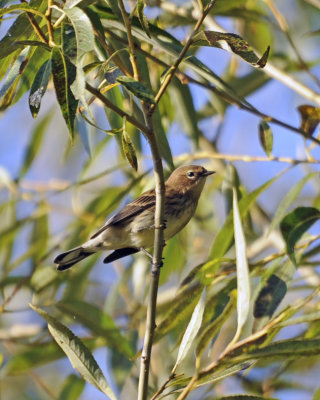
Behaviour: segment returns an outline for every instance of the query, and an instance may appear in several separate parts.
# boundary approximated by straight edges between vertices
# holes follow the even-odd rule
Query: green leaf
[[[175,113],[175,120],[179,122],[184,132],[185,132],[193,139],[196,146],[198,145],[199,134],[197,113],[196,113],[191,92],[188,85],[183,85],[177,78],[173,78],[170,86],[168,87],[171,104],[174,109]]]
[[[23,163],[20,172],[20,178],[22,178],[28,171],[32,165],[41,147],[44,135],[47,129],[47,127],[53,116],[53,112],[51,111],[46,113],[42,119],[37,122],[31,135],[31,139],[29,141],[24,157]]]
[[[233,188],[233,205],[234,227],[234,232],[236,256],[237,274],[237,321],[238,319],[237,327],[237,331],[233,340],[238,340],[240,336],[243,327],[248,318],[250,306],[250,284],[249,269],[246,254],[246,243],[241,221],[237,197],[237,193],[235,188]]]
[[[150,38],[151,38],[148,21],[145,15],[144,16],[144,11],[145,5],[144,0],[137,0],[137,14],[141,25],[143,29],[148,36]]]
[[[287,291],[287,285],[285,281],[277,276],[278,275],[273,274],[269,278],[264,286],[260,292],[255,303],[254,310],[254,318],[262,318],[266,316],[271,317],[285,295]]]
[[[56,307],[63,312],[68,314],[78,322],[79,322],[96,334],[102,337],[106,340],[108,345],[129,358],[133,356],[133,351],[127,339],[123,336],[111,317],[95,306],[84,301],[66,298],[61,302],[57,303]]]
[[[62,12],[69,18],[74,29],[76,38],[77,46],[77,63],[79,63],[82,58],[90,52],[94,50],[95,46],[94,35],[93,28],[89,18],[83,10],[77,7],[58,9]],[[55,9],[59,7],[54,6]]]
[[[216,237],[210,252],[210,259],[215,259],[221,257],[223,257],[232,244],[233,238],[233,213],[231,212],[228,216],[223,226],[218,233]],[[262,185],[252,192],[242,197],[239,203],[239,209],[241,218],[244,219],[247,215],[251,206],[252,206],[260,194],[270,186],[281,174],[274,178],[273,178]]]
[[[270,127],[265,121],[261,121],[259,124],[259,137],[261,145],[267,156],[270,156],[272,152],[273,146],[273,135],[272,131]]]
[[[312,398],[312,400],[320,400],[320,386],[315,392]]]
[[[211,31],[202,31],[193,37],[193,45],[200,46],[211,46],[220,48],[226,50],[235,54],[239,56],[254,67],[263,68],[266,64],[270,50],[269,46],[261,58],[258,57],[248,43],[238,35],[231,33],[226,33]]]
[[[12,5],[12,6],[0,9],[0,17],[6,14],[11,13],[14,11],[19,11],[28,12],[37,15],[41,16],[41,17],[45,18],[45,15],[41,12],[30,5],[28,4],[22,4],[18,5]]]
[[[125,76],[120,76],[116,78],[117,83],[118,82],[122,85],[128,90],[132,93],[138,98],[143,101],[147,104],[155,104],[155,99],[153,95],[144,85],[137,81],[132,78]]]
[[[67,377],[65,381],[62,389],[59,395],[58,400],[78,400],[82,393],[85,387],[85,381],[77,376],[73,374],[72,374]]]
[[[231,301],[229,296],[223,292],[213,297],[214,302],[208,301],[206,306],[206,310],[214,311],[214,314],[211,320],[201,330],[198,336],[198,340],[196,348],[196,354],[197,356],[201,355],[206,348],[210,341],[214,340],[214,338],[218,333],[224,323],[230,316],[234,309],[234,303],[233,298]],[[203,322],[204,322],[206,314],[204,315]],[[229,287],[228,290],[229,293]]]
[[[234,395],[219,397],[214,400],[276,400],[278,399],[262,396],[248,395],[240,394],[238,395]]]
[[[76,75],[76,69],[73,65],[63,54],[61,50],[57,47],[53,47],[52,51],[51,62],[53,78],[57,99],[61,109],[63,116],[65,120],[72,139],[74,135],[74,123],[77,106],[78,102],[74,97],[70,89],[70,87],[74,80]]]
[[[271,232],[279,223],[284,217],[287,210],[297,197],[304,186],[311,178],[319,176],[319,172],[312,172],[303,177],[300,181],[296,183],[282,199],[280,202],[278,207],[275,213],[271,223],[268,231]]]
[[[116,400],[116,397],[110,387],[100,368],[89,350],[78,337],[73,334],[70,330],[57,320],[41,309],[30,304],[30,307],[48,322],[48,329],[51,334],[58,344],[66,354],[74,368],[78,370],[78,371],[84,379],[103,393],[110,397],[111,400]]]
[[[137,158],[135,148],[133,143],[125,128],[125,117],[123,121],[122,142],[122,146],[124,153],[132,168],[136,171],[137,171],[138,167]]]
[[[192,286],[188,287],[177,295],[170,304],[172,304],[168,312],[165,317],[160,323],[157,327],[155,331],[154,344],[158,341],[165,335],[172,330],[189,317],[197,303],[203,289],[203,285],[197,284]]]
[[[280,228],[281,232],[286,244],[286,250],[292,262],[296,264],[294,253],[294,247],[297,242],[301,237],[320,217],[320,213],[317,209],[310,207],[298,207],[286,216],[283,219],[280,224]]]
[[[283,359],[281,360],[299,359],[303,357],[318,355],[320,354],[320,339],[291,339],[289,340],[278,341],[270,344],[263,347],[254,349],[238,356],[234,356],[230,358],[230,361],[235,362],[247,360],[272,360]]]
[[[28,60],[27,55],[30,49],[29,47],[26,47],[20,54],[10,69],[0,90],[0,100],[1,98],[0,106],[1,108],[6,107],[10,104],[13,96],[14,91],[16,87],[27,64]]]
[[[199,300],[194,310],[189,323],[186,329],[180,345],[176,362],[173,371],[175,371],[178,366],[181,362],[188,354],[201,326],[203,316],[206,300],[206,288],[204,288],[201,295]]]
[[[37,116],[40,109],[41,101],[46,91],[48,83],[51,73],[51,63],[49,59],[42,64],[36,75],[32,84],[29,96],[29,105],[31,113],[34,118]]]
[[[56,343],[52,341],[48,343],[42,343],[30,346],[26,351],[23,351],[15,355],[6,363],[5,368],[5,375],[16,375],[25,374],[29,372],[30,370],[60,359],[65,357],[64,353]]]

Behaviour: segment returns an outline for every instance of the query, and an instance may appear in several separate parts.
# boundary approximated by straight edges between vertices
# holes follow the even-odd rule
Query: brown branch
[[[92,86],[88,83],[86,83],[86,89],[97,98],[107,107],[114,111],[116,113],[123,118],[124,117],[126,117],[126,120],[136,127],[143,133],[145,134],[145,135],[147,139],[150,135],[150,131],[148,127],[140,122],[135,118],[118,107],[108,99],[97,89]]]

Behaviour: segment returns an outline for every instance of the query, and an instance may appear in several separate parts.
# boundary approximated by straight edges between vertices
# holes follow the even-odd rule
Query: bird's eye
[[[187,176],[190,178],[194,177],[194,172],[190,171],[188,173],[187,171]]]

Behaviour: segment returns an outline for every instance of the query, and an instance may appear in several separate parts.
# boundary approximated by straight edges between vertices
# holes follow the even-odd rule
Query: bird
[[[154,237],[154,220],[156,199],[155,188],[145,192],[128,204],[116,214],[107,220],[105,224],[84,243],[77,247],[56,256],[54,260],[58,271],[65,271],[80,261],[101,250],[114,250],[104,259],[104,263],[109,263],[121,258],[153,247]],[[164,240],[166,241],[175,235],[185,227],[194,214],[207,177],[216,171],[209,171],[202,166],[194,165],[180,167],[174,170],[165,183],[164,218]]]

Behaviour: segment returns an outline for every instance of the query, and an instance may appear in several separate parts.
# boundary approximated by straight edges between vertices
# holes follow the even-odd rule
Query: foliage
[[[319,138],[320,104],[319,57],[308,44],[319,34],[315,16],[320,17],[319,4],[310,0],[296,0],[288,21],[272,1],[247,0],[176,2],[92,0],[10,2],[2,0],[0,14],[3,35],[0,41],[0,106],[4,119],[13,109],[17,119],[29,112],[35,120],[21,159],[11,155],[18,167],[11,171],[4,161],[0,168],[0,240],[1,286],[3,323],[0,332],[4,399],[17,398],[23,393],[30,399],[136,398],[142,342],[146,328],[146,312],[150,282],[148,258],[144,255],[131,256],[104,267],[98,256],[92,256],[62,274],[53,269],[53,256],[86,240],[119,205],[152,186],[149,155],[159,152],[167,173],[183,163],[201,163],[218,172],[208,179],[196,216],[186,229],[166,244],[160,284],[149,384],[143,398],[263,399],[282,398],[293,389],[320,399],[316,378],[312,388],[303,381],[305,374],[315,377],[319,366],[320,343],[319,282]],[[277,116],[273,116],[267,83],[286,85],[299,101],[300,123]],[[297,40],[304,40],[308,57],[301,56]],[[243,154],[246,133],[250,132],[251,147]],[[247,113],[250,117],[243,129],[240,115]],[[221,21],[233,29],[228,33],[217,23]],[[255,104],[260,95],[263,99],[263,110]],[[252,167],[263,160],[264,170]],[[100,355],[107,348],[107,364]],[[289,117],[295,112],[290,102]],[[244,174],[242,164],[250,163]]]

